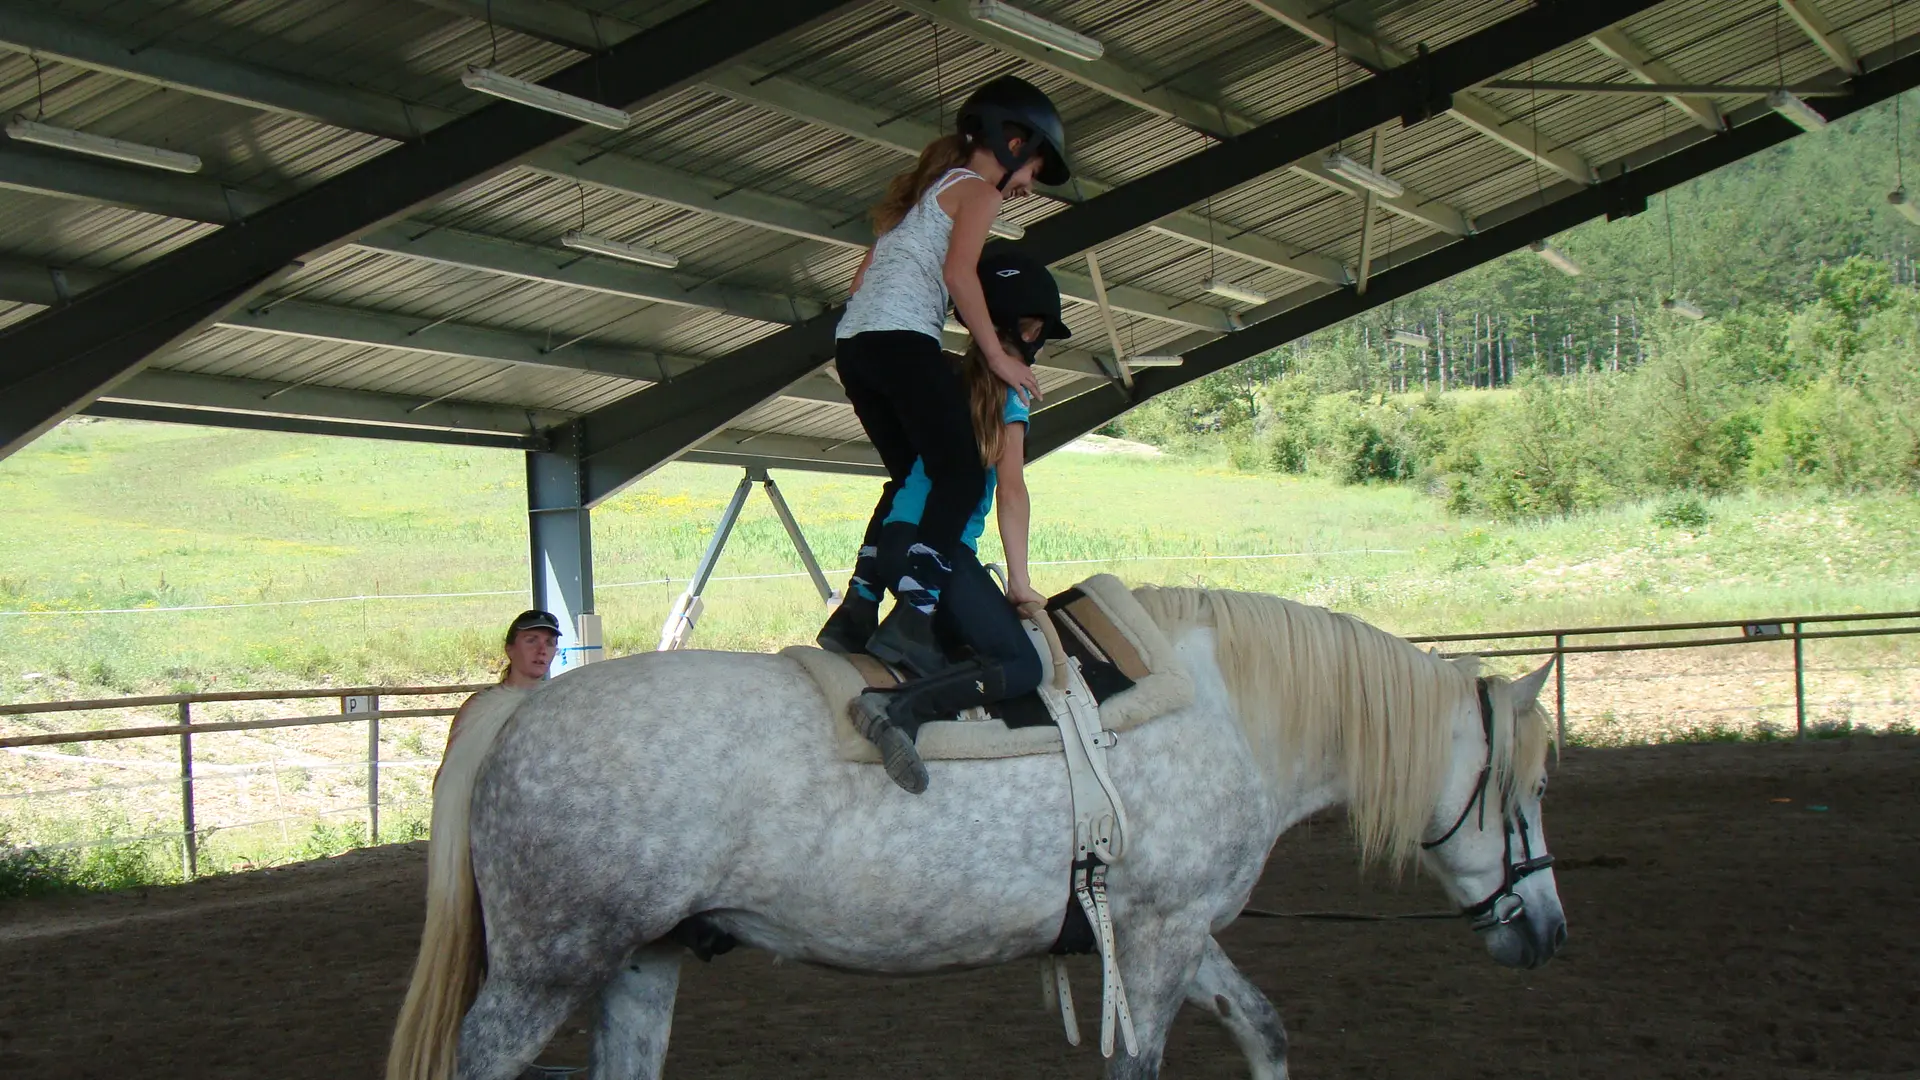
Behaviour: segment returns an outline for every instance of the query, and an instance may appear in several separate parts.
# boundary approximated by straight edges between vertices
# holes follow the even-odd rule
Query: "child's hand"
[[[1009,582],[1007,590],[1007,598],[1016,608],[1029,604],[1045,604],[1046,598],[1037,592],[1029,582],[1018,580]]]
[[[983,347],[989,369],[997,377],[1020,395],[1023,402],[1029,406],[1042,399],[1039,384],[1032,368],[1008,353],[996,343],[986,343]]]

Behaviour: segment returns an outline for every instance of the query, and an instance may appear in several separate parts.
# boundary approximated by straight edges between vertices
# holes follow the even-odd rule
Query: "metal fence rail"
[[[365,810],[370,840],[379,841],[380,721],[384,718],[415,718],[453,715],[457,708],[381,709],[383,698],[425,697],[475,693],[494,684],[459,684],[432,686],[367,687],[252,691],[227,691],[0,705],[0,716],[13,716],[174,706],[177,723],[100,730],[0,737],[0,749],[173,736],[179,742],[180,827],[178,835],[182,846],[182,871],[189,880],[197,875],[199,834],[195,815],[193,735],[226,732],[367,722],[368,728]],[[341,713],[236,721],[194,722],[191,709],[197,704],[228,702],[306,700],[337,697],[341,702]]]
[[[449,716],[458,710],[448,707],[388,709],[380,706],[385,700],[474,693],[493,683],[429,686],[367,687],[193,693],[0,705],[0,717],[174,706],[177,722],[100,730],[0,737],[0,749],[162,737],[179,740],[180,832],[154,834],[181,840],[183,872],[189,879],[198,873],[197,829],[195,824],[193,734],[368,722],[366,812],[370,838],[378,842],[379,826],[380,723],[381,719]],[[1805,641],[1920,634],[1920,611],[1786,616],[1715,621],[1458,633],[1409,637],[1412,643],[1441,645],[1488,642],[1543,642],[1472,652],[1483,658],[1549,656],[1555,661],[1555,721],[1562,745],[1566,737],[1565,661],[1571,655],[1718,647],[1788,641],[1793,642],[1796,737],[1806,736]],[[342,702],[340,713],[194,723],[193,706],[221,702],[298,700],[336,698]],[[1703,632],[1738,629],[1740,634],[1649,639],[1648,635]],[[1810,630],[1806,627],[1847,623],[1881,624],[1858,629]],[[1635,640],[1580,643],[1579,639],[1632,636]],[[420,762],[388,762],[390,766],[419,767]]]
[[[1567,655],[1649,651],[1743,645],[1783,641],[1793,641],[1796,738],[1805,738],[1806,714],[1804,645],[1805,641],[1920,634],[1920,626],[1877,626],[1854,630],[1806,631],[1807,624],[1920,622],[1920,611],[1896,612],[1786,616],[1734,620],[1609,626],[1415,636],[1406,640],[1419,644],[1552,639],[1552,646],[1491,649],[1445,655],[1475,655],[1483,658],[1551,656],[1555,667],[1555,722],[1559,743],[1566,744],[1565,669]],[[1569,645],[1566,639],[1733,629],[1742,630],[1739,635]]]

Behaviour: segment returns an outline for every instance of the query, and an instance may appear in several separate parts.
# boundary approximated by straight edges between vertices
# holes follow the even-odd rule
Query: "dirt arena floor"
[[[1497,968],[1460,923],[1335,924],[1243,919],[1222,936],[1228,952],[1275,1001],[1293,1032],[1295,1078],[1393,1077],[1916,1077],[1920,1060],[1920,739],[1867,737],[1793,745],[1704,745],[1573,751],[1556,774],[1547,819],[1572,937],[1560,960],[1536,973]],[[0,1075],[55,1080],[84,1077],[348,1078],[376,1076],[416,939],[424,852],[417,845],[135,894],[0,906]],[[1095,1052],[1065,1047],[1028,964],[936,980],[882,980],[823,973],[739,953],[687,967],[668,1068],[670,1077],[1091,1077],[1099,1074]],[[1337,820],[1301,827],[1282,841],[1254,904],[1269,909],[1419,910],[1437,904],[1431,883],[1359,878]],[[1246,1076],[1237,1051],[1221,1030],[1190,1010],[1174,1031],[1165,1076],[1181,1078]],[[571,1022],[544,1060],[582,1062],[586,1042]],[[1076,975],[1083,1007],[1096,987],[1084,964]]]

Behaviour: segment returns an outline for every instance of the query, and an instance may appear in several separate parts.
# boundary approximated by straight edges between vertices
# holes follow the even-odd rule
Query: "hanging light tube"
[[[1026,232],[1025,228],[1018,223],[1003,219],[995,218],[989,228],[990,235],[1008,240],[1017,241],[1024,239]]]
[[[1827,125],[1827,118],[1790,91],[1779,89],[1768,94],[1766,103],[1774,111],[1806,131],[1818,131]]]
[[[999,0],[972,0],[970,11],[974,19],[1084,62],[1100,61],[1104,54],[1104,44],[1098,40],[1072,30]]]
[[[615,240],[576,230],[563,234],[562,245],[567,248],[665,269],[675,269],[680,261],[676,255]]]
[[[528,107],[614,130],[624,130],[632,123],[632,115],[626,111],[510,76],[489,68],[469,67],[460,80],[467,88]]]
[[[1404,194],[1405,189],[1402,184],[1338,152],[1329,152],[1323,160],[1323,166],[1327,171],[1364,189],[1386,198],[1397,198]]]
[[[1897,188],[1888,194],[1887,201],[1898,212],[1910,222],[1920,226],[1920,205],[1916,205],[1908,196],[1902,188]]]
[[[1253,305],[1263,305],[1271,299],[1265,294],[1253,289],[1220,279],[1210,279],[1205,284],[1205,291],[1229,299]]]
[[[197,173],[202,167],[202,160],[194,155],[47,124],[35,120],[15,119],[5,129],[9,137],[16,140],[132,164],[182,173]]]
[[[1177,367],[1184,363],[1184,356],[1167,354],[1145,354],[1147,355],[1129,356],[1126,361],[1130,368]]]
[[[1700,320],[1705,318],[1706,314],[1704,310],[1691,302],[1683,299],[1668,297],[1662,301],[1662,308],[1676,315],[1692,320]]]
[[[1415,331],[1396,329],[1390,333],[1390,340],[1395,343],[1411,346],[1423,350],[1430,348],[1432,340],[1426,335]]]
[[[1530,245],[1530,249],[1549,265],[1569,276],[1580,276],[1583,272],[1581,267],[1569,257],[1544,241],[1537,241]]]

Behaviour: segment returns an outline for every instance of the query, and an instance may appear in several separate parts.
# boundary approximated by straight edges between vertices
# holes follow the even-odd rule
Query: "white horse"
[[[597,1080],[655,1080],[662,1072],[682,955],[676,928],[692,918],[784,958],[844,970],[899,975],[960,971],[1044,954],[1058,936],[1067,899],[1072,823],[1065,767],[1055,756],[930,763],[931,789],[917,797],[894,786],[881,768],[840,759],[821,692],[795,661],[774,655],[675,652],[640,655],[581,668],[531,693],[500,731],[482,768],[446,766],[438,793],[451,821],[436,815],[427,928],[389,1061],[389,1080],[448,1080],[490,1080],[513,1080],[575,1007],[600,994],[593,1067]],[[1193,705],[1130,731],[1107,753],[1131,822],[1125,859],[1108,878],[1123,973],[1140,1049],[1107,1062],[1108,1078],[1155,1078],[1171,1022],[1189,1000],[1228,1027],[1260,1080],[1285,1078],[1287,1035],[1274,1008],[1230,962],[1212,936],[1240,914],[1279,835],[1314,812],[1343,803],[1364,855],[1399,864],[1418,859],[1470,916],[1495,960],[1514,967],[1545,964],[1566,934],[1539,815],[1549,728],[1535,701],[1547,668],[1512,683],[1436,657],[1354,619],[1257,594],[1145,588],[1135,594],[1166,633],[1197,684]],[[470,837],[462,827],[470,782]]]

